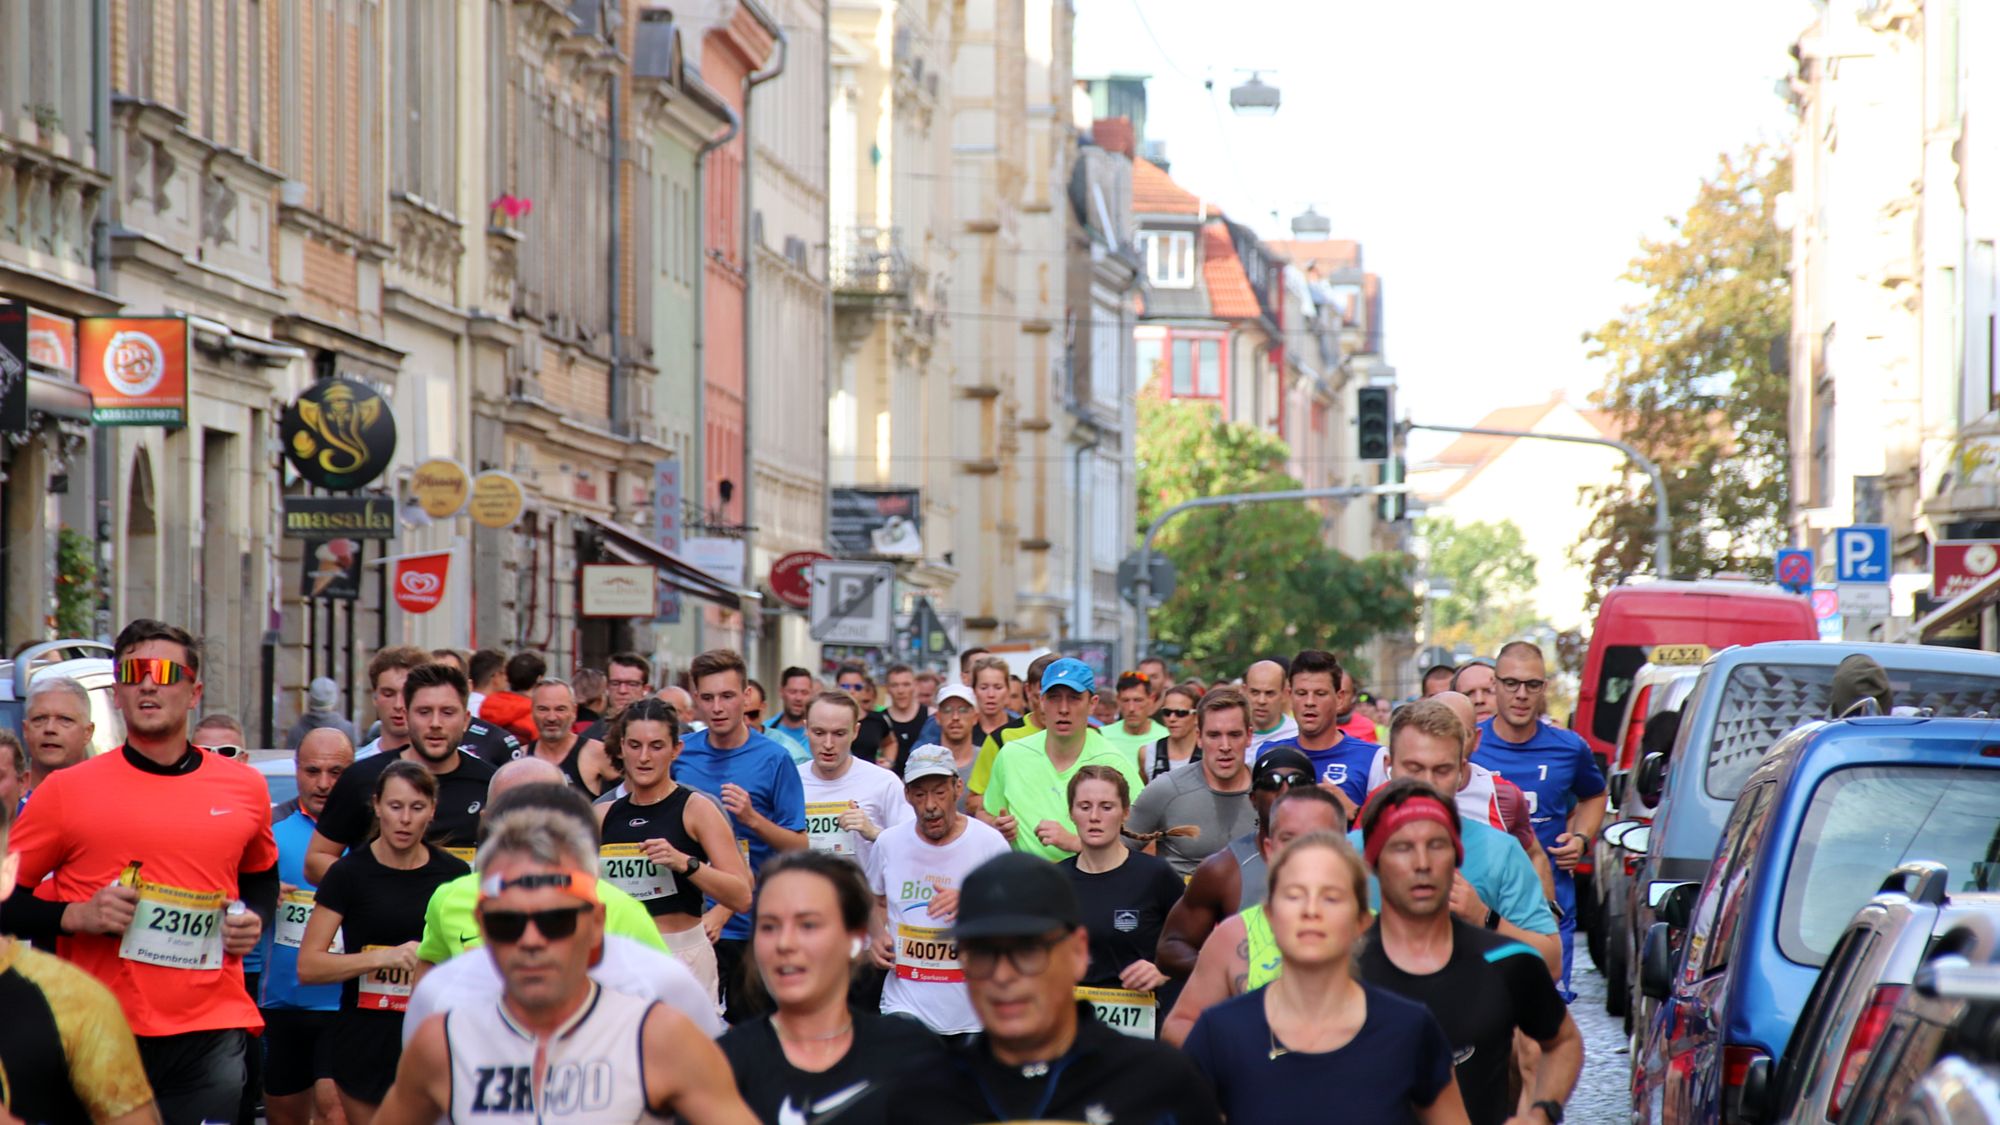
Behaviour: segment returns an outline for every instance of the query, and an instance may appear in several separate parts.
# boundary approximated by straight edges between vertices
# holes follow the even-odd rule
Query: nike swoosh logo
[[[472,944],[480,941],[480,935],[476,932],[469,934],[461,935],[459,941],[463,944]]]
[[[780,1106],[777,1116],[778,1125],[824,1125],[868,1092],[871,1088],[871,1082],[863,1081],[810,1103],[807,1107],[802,1108],[795,1105],[788,1095]]]
[[[208,815],[215,816],[225,815],[233,810],[226,808],[211,808]]]

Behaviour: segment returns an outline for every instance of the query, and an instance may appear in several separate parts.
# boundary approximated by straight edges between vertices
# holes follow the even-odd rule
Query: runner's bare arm
[[[1161,1029],[1161,1039],[1177,1047],[1182,1045],[1203,1010],[1243,992],[1248,963],[1247,934],[1240,918],[1232,916],[1218,926],[1203,945],[1195,967],[1172,1012]]]
[[[1201,946],[1221,918],[1231,912],[1240,895],[1240,871],[1233,855],[1225,848],[1204,859],[1198,866],[1181,899],[1172,907],[1163,924],[1155,958],[1156,965],[1171,977],[1184,979],[1194,971]]]
[[[426,1019],[403,1052],[394,1083],[377,1110],[374,1120],[378,1125],[430,1125],[446,1115],[450,1094],[450,1066],[443,1014]]]
[[[99,1125],[160,1125],[162,1120],[156,1103],[150,1102],[139,1108],[115,1117],[99,1119]]]
[[[1580,1030],[1573,1017],[1566,1014],[1561,1027],[1553,1038],[1538,1041],[1543,1054],[1535,1071],[1532,1098],[1522,1099],[1531,1103],[1546,1100],[1566,1102],[1577,1084],[1583,1060],[1584,1046]]]
[[[743,857],[736,847],[733,833],[723,814],[712,801],[690,800],[684,806],[684,825],[710,857],[691,881],[710,898],[734,912],[748,913],[752,902],[751,880]]]
[[[335,841],[315,831],[311,839],[304,863],[306,882],[316,885],[323,881],[326,871],[344,854],[345,848]]]
[[[1415,1118],[1422,1125],[1469,1125],[1469,1119],[1454,1075],[1430,1106],[1416,1107]]]
[[[731,1067],[719,1047],[682,1014],[661,1004],[654,1004],[641,1028],[647,1103],[657,1113],[674,1116],[690,1125],[757,1125],[757,1119],[739,1095]]]

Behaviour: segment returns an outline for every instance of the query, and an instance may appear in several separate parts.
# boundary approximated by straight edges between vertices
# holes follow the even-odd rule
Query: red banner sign
[[[2000,542],[1972,540],[1944,540],[1934,543],[1932,557],[1933,577],[1933,598],[1939,601],[1949,601],[1969,591],[2000,567]]]
[[[396,602],[401,609],[412,614],[426,613],[436,608],[443,600],[452,552],[446,551],[405,557],[395,561],[391,582]]]

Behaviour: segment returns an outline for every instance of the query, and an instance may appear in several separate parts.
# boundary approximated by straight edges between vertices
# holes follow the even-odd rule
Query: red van
[[[1703,664],[1711,652],[1734,646],[1781,640],[1817,640],[1817,626],[1807,597],[1749,581],[1707,580],[1699,581],[1657,581],[1614,587],[1601,602],[1584,664],[1573,728],[1585,737],[1602,763],[1616,751],[1627,700],[1636,673],[1646,664]]]

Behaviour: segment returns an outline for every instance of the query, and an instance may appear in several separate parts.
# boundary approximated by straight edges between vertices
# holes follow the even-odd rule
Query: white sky
[[[1756,140],[1785,143],[1792,121],[1773,84],[1790,71],[1789,45],[1814,16],[1809,0],[1499,0],[1076,0],[1076,75],[1150,74],[1148,138],[1165,141],[1174,179],[1270,237],[1290,237],[1289,219],[1310,203],[1332,220],[1334,237],[1361,240],[1367,268],[1384,277],[1387,360],[1398,369],[1402,412],[1416,420],[1470,425],[1492,407],[1538,401],[1562,389],[1577,403],[1604,381],[1601,368],[1587,360],[1579,336],[1614,315],[1631,294],[1616,282],[1643,235],[1663,233],[1665,216],[1682,213],[1720,153]],[[1270,118],[1234,116],[1226,92],[1253,66],[1283,92],[1283,107]],[[1412,435],[1420,455],[1442,443]]]

